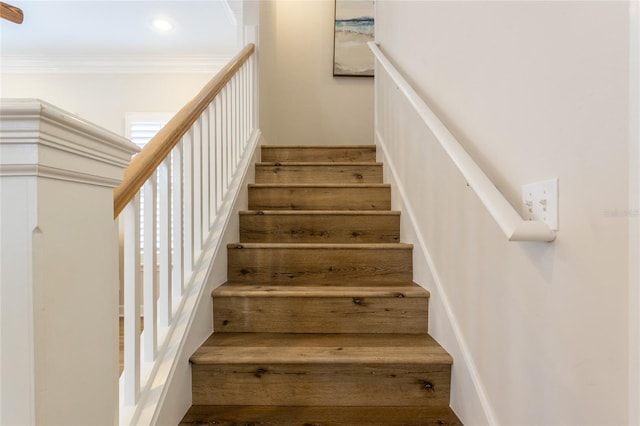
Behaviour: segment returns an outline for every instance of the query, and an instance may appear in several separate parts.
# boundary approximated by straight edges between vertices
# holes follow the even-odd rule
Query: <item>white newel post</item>
[[[122,179],[123,171],[137,147],[125,139],[39,100],[1,100],[0,108],[0,425],[113,425],[118,423],[118,229],[113,217],[113,189]]]

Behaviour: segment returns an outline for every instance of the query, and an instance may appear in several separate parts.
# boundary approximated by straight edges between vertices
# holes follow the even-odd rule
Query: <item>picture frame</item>
[[[334,39],[333,76],[374,77],[374,57],[367,44],[370,41],[374,41],[375,32],[374,5],[374,0],[335,0]]]

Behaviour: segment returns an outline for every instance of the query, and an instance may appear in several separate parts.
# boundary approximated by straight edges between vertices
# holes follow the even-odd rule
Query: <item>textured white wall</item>
[[[264,138],[268,144],[373,144],[373,82],[372,78],[332,77],[334,4],[333,0],[266,0],[260,2],[260,122]]]
[[[0,98],[38,98],[77,114],[86,119],[121,135],[125,135],[124,120],[125,112],[176,112],[200,90],[213,75],[203,74],[21,74],[5,74],[0,77]]]
[[[447,318],[443,303],[450,309],[459,328],[458,341],[452,343],[457,362],[465,363],[463,353],[472,361],[458,368],[477,374],[477,390],[486,394],[483,417],[468,402],[479,399],[460,386],[453,389],[452,404],[468,424],[490,421],[506,425],[583,425],[628,424],[630,409],[628,367],[638,361],[629,359],[629,288],[629,226],[639,219],[628,211],[630,176],[629,154],[630,126],[629,93],[629,2],[442,2],[382,1],[377,3],[377,39],[384,51],[453,132],[514,206],[520,206],[520,185],[552,177],[560,180],[560,230],[553,244],[509,243],[432,139],[399,103],[389,108],[399,112],[390,123],[400,136],[389,142],[391,157],[419,228],[415,231],[425,242],[444,294],[434,293],[431,322],[433,333],[446,341]],[[434,290],[431,276],[418,268],[417,278]]]

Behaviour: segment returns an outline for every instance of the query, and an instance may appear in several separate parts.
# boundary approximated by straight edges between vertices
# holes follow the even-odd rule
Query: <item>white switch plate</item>
[[[529,184],[522,185],[522,202],[523,216],[525,220],[538,220],[544,222],[553,230],[558,231],[558,178],[548,180]]]

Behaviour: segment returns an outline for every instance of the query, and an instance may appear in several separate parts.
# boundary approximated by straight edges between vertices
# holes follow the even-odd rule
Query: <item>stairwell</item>
[[[249,186],[249,211],[240,212],[240,243],[228,245],[228,281],[213,292],[214,334],[191,356],[193,404],[180,425],[461,425],[449,405],[452,357],[427,333],[429,292],[412,282],[412,246],[400,242],[400,214],[391,210],[391,187],[382,183],[382,165],[375,162],[375,146],[329,147],[287,147],[262,146],[262,162],[256,165],[256,184]]]

